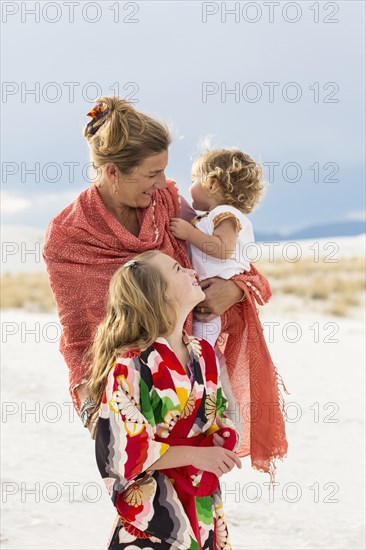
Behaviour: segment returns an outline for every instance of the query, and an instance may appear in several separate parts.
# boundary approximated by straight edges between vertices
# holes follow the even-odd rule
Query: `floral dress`
[[[213,550],[232,549],[224,515],[218,478],[213,474],[188,466],[173,469],[148,470],[172,445],[213,446],[212,434],[220,429],[215,423],[216,416],[220,416],[228,428],[231,443],[225,442],[225,447],[237,450],[239,437],[231,420],[224,415],[228,403],[219,379],[219,362],[211,345],[205,340],[189,336],[185,331],[183,339],[191,356],[185,370],[165,338],[160,337],[145,351],[133,351],[118,359],[108,375],[99,414],[95,443],[97,464],[117,513],[108,543],[108,549]]]

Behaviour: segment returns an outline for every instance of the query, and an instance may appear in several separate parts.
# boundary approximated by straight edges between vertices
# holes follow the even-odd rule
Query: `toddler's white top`
[[[188,251],[192,264],[200,280],[216,276],[226,279],[230,278],[234,275],[250,270],[250,248],[254,242],[254,237],[252,225],[248,217],[236,208],[230,205],[220,205],[205,214],[197,217],[190,221],[196,228],[208,235],[213,236],[213,232],[222,220],[230,217],[235,218],[237,227],[237,236],[235,249],[231,258],[227,259],[221,259],[211,256],[207,252],[216,250],[212,245],[208,243],[204,251],[202,251],[187,241]]]

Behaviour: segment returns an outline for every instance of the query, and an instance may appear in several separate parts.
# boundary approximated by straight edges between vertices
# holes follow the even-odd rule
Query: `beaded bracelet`
[[[243,292],[243,296],[237,303],[243,302],[246,298],[246,294],[244,290]]]
[[[91,417],[91,410],[95,408],[96,403],[94,401],[91,397],[87,397],[84,401],[81,407],[80,412],[80,416],[84,427],[87,427],[90,421]]]

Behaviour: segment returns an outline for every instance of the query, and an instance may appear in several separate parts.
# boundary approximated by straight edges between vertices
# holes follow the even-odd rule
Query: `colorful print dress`
[[[117,513],[108,544],[108,549],[213,550],[232,549],[224,515],[218,478],[213,474],[188,466],[174,469],[148,470],[150,466],[166,452],[171,444],[206,446],[213,445],[212,434],[220,429],[215,423],[216,416],[220,416],[229,429],[231,444],[224,446],[235,451],[239,444],[239,437],[231,420],[224,415],[228,403],[222,389],[219,376],[219,362],[211,345],[205,340],[189,336],[184,331],[183,340],[187,346],[190,358],[185,370],[165,338],[160,337],[145,351],[133,351],[118,359],[108,376],[100,409],[95,442],[97,464]]]

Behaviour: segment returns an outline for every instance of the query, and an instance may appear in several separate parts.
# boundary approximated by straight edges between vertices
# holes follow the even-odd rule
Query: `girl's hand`
[[[192,465],[199,470],[201,470],[214,473],[217,477],[221,477],[222,475],[231,471],[236,464],[240,469],[242,466],[240,459],[233,451],[217,446],[212,447],[200,447],[195,450],[193,457]]]
[[[227,431],[223,433],[223,437],[221,437],[218,433],[214,433],[213,435],[214,445],[217,446],[223,446],[225,441],[224,438],[228,438],[231,432]],[[217,416],[215,420],[215,425],[216,423],[219,428],[219,429],[228,427],[223,423],[223,422],[221,418]]]
[[[194,316],[198,321],[205,322],[209,322],[217,316],[221,316],[225,312],[242,298],[243,292],[233,281],[220,278],[221,277],[213,277],[200,282],[200,286],[205,293],[206,297],[204,301],[199,303],[194,309]],[[200,312],[200,307],[204,307],[206,311],[204,313]]]
[[[193,227],[190,223],[180,218],[172,218],[170,221],[170,227],[169,225],[170,230],[174,237],[184,240],[189,240],[189,236]]]

